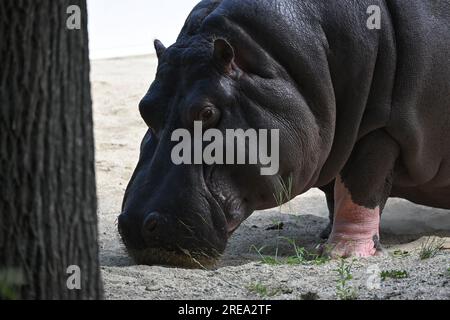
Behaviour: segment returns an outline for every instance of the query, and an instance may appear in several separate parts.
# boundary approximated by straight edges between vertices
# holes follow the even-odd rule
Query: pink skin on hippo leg
[[[380,211],[379,207],[371,209],[363,207],[353,202],[349,191],[343,183],[339,176],[335,183],[335,207],[333,228],[325,248],[326,252],[332,257],[348,257],[352,256],[359,257],[367,257],[375,255],[377,251],[376,248],[379,237]]]

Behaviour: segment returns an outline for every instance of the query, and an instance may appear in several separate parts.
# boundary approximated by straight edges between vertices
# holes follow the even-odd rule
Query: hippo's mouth
[[[213,192],[209,188],[207,189],[211,198],[214,202],[215,203],[215,207],[219,210],[221,215],[222,215],[226,222],[226,226],[225,227],[227,239],[229,239],[231,236],[238,228],[242,222],[242,220],[238,219],[230,219],[231,214],[230,213],[230,209],[231,205],[229,199],[230,198],[225,198],[225,197],[221,199],[221,197]]]
[[[207,192],[209,197],[213,200],[214,206],[220,214],[225,221],[226,226],[225,227],[227,238],[228,240],[232,234],[236,231],[243,221],[247,218],[249,214],[246,214],[246,209],[244,205],[244,201],[238,197],[230,194],[226,194],[224,191],[214,187],[212,183],[213,179],[214,168],[211,168],[208,173],[207,169],[203,171],[203,176],[202,176],[204,187]],[[208,180],[205,179],[205,176],[208,177]]]
[[[178,267],[190,269],[208,269],[212,268],[217,264],[219,257],[206,254],[204,251],[200,250],[193,252],[180,248],[177,250],[171,250],[159,248],[147,248],[137,250],[131,249],[127,249],[128,253],[134,260],[140,264],[149,265],[156,265],[172,267]]]

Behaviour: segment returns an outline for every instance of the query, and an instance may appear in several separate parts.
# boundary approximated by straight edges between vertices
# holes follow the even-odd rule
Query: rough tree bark
[[[25,299],[93,299],[102,298],[102,287],[98,256],[93,127],[89,75],[87,20],[86,3],[82,0],[0,0],[0,266],[0,270],[11,268],[21,271],[27,283],[19,288],[19,297]],[[69,5],[78,5],[81,9],[81,30],[69,30],[65,24],[70,15],[66,12]],[[77,265],[81,270],[81,289],[68,289],[66,282],[71,274],[67,274],[67,267]]]

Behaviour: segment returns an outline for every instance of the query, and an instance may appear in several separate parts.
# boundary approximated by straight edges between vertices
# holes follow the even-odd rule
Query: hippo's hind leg
[[[326,185],[319,188],[319,189],[325,193],[327,205],[329,213],[329,222],[326,228],[321,232],[320,237],[323,239],[328,239],[329,236],[331,232],[333,223],[334,215],[334,187],[335,181],[333,180],[332,182]]]
[[[378,130],[361,139],[355,146],[348,161],[335,181],[334,190],[334,220],[330,236],[324,248],[327,253],[334,257],[358,256],[363,257],[374,255],[380,247],[379,242],[379,232],[380,216],[391,191],[394,167],[399,155],[399,148],[396,142],[383,130]]]

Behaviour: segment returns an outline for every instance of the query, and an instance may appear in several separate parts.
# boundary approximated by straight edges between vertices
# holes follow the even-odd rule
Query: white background
[[[154,53],[153,42],[155,38],[159,39],[167,46],[174,43],[189,13],[200,0],[88,0],[88,5],[90,48],[90,54],[92,59],[106,58]]]

